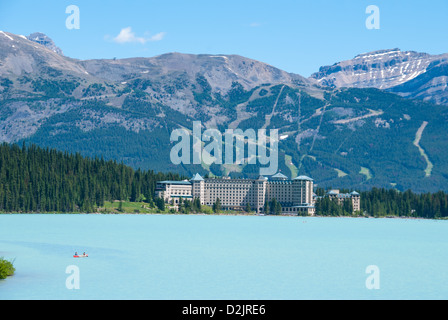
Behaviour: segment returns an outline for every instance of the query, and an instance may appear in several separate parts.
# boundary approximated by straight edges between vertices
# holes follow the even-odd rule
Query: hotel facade
[[[314,186],[313,179],[306,176],[301,176],[291,179],[280,173],[268,178],[261,176],[256,179],[203,178],[198,174],[194,175],[192,179],[188,181],[161,181],[156,184],[156,197],[161,197],[166,203],[178,204],[180,199],[187,200],[199,199],[202,205],[212,206],[219,198],[222,209],[242,211],[249,205],[254,212],[261,213],[265,213],[265,204],[270,202],[274,199],[281,204],[282,210],[281,214],[300,215],[314,215],[315,211],[313,187]]]

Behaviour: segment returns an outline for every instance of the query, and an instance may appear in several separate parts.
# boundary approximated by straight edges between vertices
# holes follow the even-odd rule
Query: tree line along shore
[[[163,173],[132,168],[116,161],[99,158],[91,158],[47,148],[41,148],[34,145],[29,146],[3,143],[0,147],[0,213],[195,213],[216,214],[221,212],[220,203],[216,204],[212,207],[203,206],[195,200],[182,202],[178,211],[154,196],[157,181],[172,180],[183,180],[188,178],[175,173]],[[360,192],[362,209],[354,214],[350,204],[339,205],[325,197],[319,198],[316,203],[316,215],[322,216],[408,217],[413,218],[443,219],[448,217],[448,194],[442,190],[436,193],[415,193],[409,190],[403,192],[393,189],[374,188]],[[268,214],[279,214],[281,204],[273,202],[267,204],[269,208]],[[325,194],[325,190],[317,188],[315,192],[318,196]],[[251,214],[250,208],[246,208],[243,213]]]

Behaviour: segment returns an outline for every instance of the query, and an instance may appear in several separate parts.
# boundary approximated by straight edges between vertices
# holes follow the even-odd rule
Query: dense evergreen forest
[[[420,194],[414,193],[410,190],[403,192],[393,189],[377,188],[373,188],[368,191],[361,192],[361,212],[354,213],[358,215],[364,215],[374,217],[410,217],[436,219],[448,217],[448,194],[444,192],[440,191],[436,193],[422,193]],[[318,200],[316,204],[316,214],[322,216],[349,216],[353,215],[353,207],[350,200],[345,200],[341,206],[327,197]],[[319,189],[315,191],[319,195],[325,194],[325,190]],[[342,190],[343,193],[347,193],[351,190]]]
[[[444,218],[448,217],[448,194],[444,192],[416,194],[409,190],[404,192],[400,192],[394,189],[374,188],[372,190],[361,193],[361,207],[362,211],[371,216],[379,217],[384,216],[393,216],[416,217],[433,219],[436,218]]]
[[[158,201],[153,198],[156,182],[163,180],[180,180],[186,178],[176,174],[137,170],[116,161],[106,161],[101,158],[90,158],[51,149],[44,149],[34,145],[26,146],[12,145],[4,143],[0,145],[0,212],[96,212],[97,208],[103,206],[105,201],[124,200],[132,202],[146,202],[152,207],[159,206]],[[402,192],[392,189],[373,188],[361,193],[361,211],[357,214],[377,217],[390,216],[433,218],[448,218],[448,194],[444,192],[418,194],[411,191]],[[330,216],[352,216],[352,204],[348,202],[341,206],[324,197],[316,203],[316,214]],[[326,190],[316,189],[317,195],[323,195]]]
[[[123,200],[136,201],[143,201],[153,205],[153,198],[156,181],[165,180],[179,180],[183,178],[176,174],[167,174],[136,170],[115,161],[106,161],[102,159],[83,157],[79,154],[71,154],[51,149],[43,149],[33,145],[27,146],[10,145],[5,143],[0,146],[0,212],[95,212],[97,207],[103,206],[105,201]]]

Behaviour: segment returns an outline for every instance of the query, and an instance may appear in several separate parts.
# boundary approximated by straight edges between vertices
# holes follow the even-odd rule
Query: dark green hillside
[[[434,192],[448,189],[448,139],[445,131],[448,126],[448,107],[407,99],[375,89],[347,89],[324,92],[321,96],[312,95],[304,89],[282,85],[262,86],[247,92],[235,83],[227,96],[208,93],[209,103],[223,110],[216,115],[228,120],[217,126],[223,133],[233,123],[238,123],[238,129],[279,129],[279,134],[283,137],[279,144],[279,170],[290,175],[305,174],[313,177],[320,187],[332,186],[363,189],[374,187],[395,188],[402,191],[410,189],[420,192]],[[51,116],[45,121],[40,122],[37,131],[24,141],[41,146],[76,152],[88,157],[101,156],[108,160],[118,160],[134,168],[149,169],[166,172],[176,172],[190,176],[197,172],[251,177],[258,176],[258,166],[245,166],[236,171],[229,171],[214,165],[210,167],[194,165],[175,166],[170,162],[169,154],[173,145],[170,141],[170,134],[175,129],[183,127],[191,129],[193,121],[200,120],[204,124],[209,119],[207,114],[198,112],[192,117],[158,103],[151,103],[146,92],[140,96],[133,92],[123,99],[122,108],[111,107],[103,101],[86,101],[80,102],[75,99],[30,100],[26,103],[33,112],[50,112]],[[16,116],[21,105],[10,100],[2,103],[3,119],[10,119]],[[419,144],[426,154],[426,160],[415,143],[417,133],[424,122],[428,123],[422,134]],[[239,120],[237,109],[246,115]],[[202,91],[207,92],[207,86],[203,83]],[[431,168],[428,174],[428,160]]]
[[[278,86],[271,89],[279,96],[274,115],[271,119],[268,128],[279,128],[281,133],[289,136],[280,142],[280,148],[292,158],[292,163],[300,173],[312,176],[321,187],[333,186],[352,187],[367,189],[374,186],[389,188],[394,187],[403,191],[409,188],[421,192],[427,191],[448,190],[447,174],[448,142],[445,132],[448,126],[447,107],[410,100],[374,89],[347,89],[331,92],[324,101],[313,98],[300,90],[286,87],[281,94]],[[248,104],[256,114],[240,125],[246,128],[256,124],[265,123],[266,116],[272,113],[275,94],[268,98],[263,98],[264,102],[256,101]],[[420,145],[425,151],[433,167],[429,175],[425,173],[428,163],[414,144],[418,130],[424,122],[428,122],[420,141]],[[263,107],[271,103],[271,108]],[[302,97],[299,104],[297,97]],[[280,159],[282,165],[285,159]]]

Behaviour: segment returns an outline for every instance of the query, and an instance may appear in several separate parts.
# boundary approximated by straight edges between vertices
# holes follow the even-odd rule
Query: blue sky
[[[45,33],[52,38],[68,57],[80,59],[142,57],[149,57],[169,52],[220,54],[237,54],[268,63],[286,71],[308,76],[321,66],[352,58],[357,54],[382,49],[397,48],[438,54],[448,52],[448,24],[447,20],[448,0],[400,0],[240,0],[219,1],[215,0],[166,0],[162,1],[142,0],[112,1],[60,0],[0,0],[0,30],[26,35],[37,31]],[[78,6],[80,13],[80,30],[70,30],[66,28],[66,7],[72,4]],[[368,16],[365,9],[370,5],[376,5],[380,10],[380,30],[368,30],[364,24]]]

